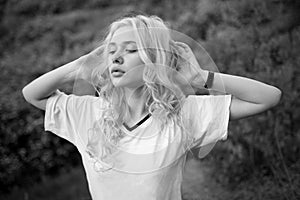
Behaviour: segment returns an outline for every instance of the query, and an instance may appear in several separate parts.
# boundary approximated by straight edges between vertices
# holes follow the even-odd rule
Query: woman
[[[89,54],[43,75],[24,87],[23,94],[26,100],[33,105],[45,111],[45,130],[48,130],[73,143],[81,154],[91,194],[93,199],[181,199],[181,192],[182,172],[188,150],[192,148],[199,148],[199,157],[205,156],[217,141],[226,138],[229,119],[235,120],[260,113],[274,106],[280,101],[281,91],[275,87],[247,78],[219,73],[215,73],[204,70],[199,67],[191,50],[186,44],[174,41],[171,37],[169,29],[161,19],[155,16],[149,16],[138,15],[133,17],[126,17],[111,24],[109,31],[100,47]],[[85,95],[85,96],[68,95],[56,89],[61,85],[77,79],[90,80],[99,97]],[[199,95],[199,89],[222,91],[225,87],[226,95]]]

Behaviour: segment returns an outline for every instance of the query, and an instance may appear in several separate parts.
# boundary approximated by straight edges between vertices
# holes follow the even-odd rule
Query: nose
[[[119,56],[115,58],[114,57],[113,62],[115,64],[123,64],[124,63],[124,59],[120,56]]]

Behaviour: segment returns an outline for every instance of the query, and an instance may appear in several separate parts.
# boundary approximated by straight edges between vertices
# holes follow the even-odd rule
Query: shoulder
[[[102,97],[98,97],[90,95],[84,95],[80,96],[73,94],[68,94],[62,91],[58,90],[56,90],[48,99],[47,105],[48,104],[64,106],[71,108],[77,109],[79,110],[83,108],[96,106],[99,108],[106,107],[108,106],[108,102],[104,99]]]

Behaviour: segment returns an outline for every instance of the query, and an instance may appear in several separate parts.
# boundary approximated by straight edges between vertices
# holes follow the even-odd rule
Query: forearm
[[[271,105],[269,106],[275,105],[279,102],[281,95],[281,91],[275,87],[249,78],[221,73],[215,73],[215,77],[212,86],[212,90],[225,91],[227,93],[231,94],[237,98],[251,103],[258,104]]]
[[[77,62],[73,61],[56,69],[49,72],[41,76],[30,83],[24,87],[22,91],[25,99],[29,102],[38,101],[46,98],[51,95],[54,91],[62,85],[68,82],[72,81],[73,78],[77,68],[76,63]]]

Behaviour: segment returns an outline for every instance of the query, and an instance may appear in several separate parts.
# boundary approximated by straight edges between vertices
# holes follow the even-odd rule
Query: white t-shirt
[[[218,140],[225,140],[227,137],[231,98],[231,95],[208,96],[206,95],[200,96],[192,95],[186,98],[181,111],[183,126],[179,126],[175,123],[170,123],[161,131],[159,121],[151,116],[134,130],[130,131],[123,127],[119,127],[126,135],[120,142],[120,146],[118,150],[114,155],[115,162],[109,170],[102,172],[96,171],[98,163],[87,153],[88,134],[95,121],[99,119],[104,104],[102,98],[91,96],[84,96],[68,95],[58,90],[47,100],[45,116],[45,130],[50,131],[74,144],[77,148],[81,156],[87,179],[90,192],[93,200],[164,200],[181,200],[181,189],[182,175],[188,150],[187,147],[194,148],[200,148],[200,152],[199,157],[204,157]],[[185,134],[189,134],[193,140],[186,140]]]

